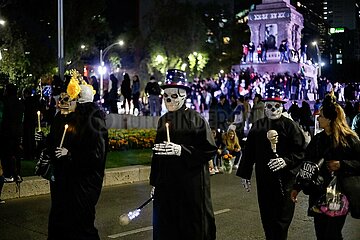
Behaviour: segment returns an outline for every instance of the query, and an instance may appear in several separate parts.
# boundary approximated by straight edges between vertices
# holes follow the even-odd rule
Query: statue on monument
[[[276,44],[276,37],[278,33],[277,30],[277,25],[275,24],[266,24],[265,29],[265,38],[264,40],[267,44],[269,50],[276,49],[277,49]]]

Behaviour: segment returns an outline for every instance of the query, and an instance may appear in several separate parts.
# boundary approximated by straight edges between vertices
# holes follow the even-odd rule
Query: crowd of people
[[[237,74],[231,73],[217,79],[196,79],[190,84],[185,82],[180,85],[170,83],[175,78],[168,78],[162,86],[153,77],[144,85],[147,101],[142,100],[140,79],[136,74],[132,78],[126,73],[120,83],[114,75],[110,75],[111,88],[104,93],[104,100],[99,97],[97,77],[86,78],[78,74],[67,79],[63,86],[54,85],[50,94],[43,90],[40,96],[28,89],[23,90],[22,100],[18,98],[18,88],[11,83],[6,86],[2,101],[1,129],[2,149],[0,175],[0,191],[4,183],[21,181],[21,158],[40,159],[49,158],[53,163],[52,175],[49,179],[50,183],[52,202],[49,220],[49,240],[72,235],[82,239],[99,239],[94,223],[95,207],[101,191],[107,147],[107,138],[104,113],[119,113],[119,100],[122,95],[124,113],[160,116],[149,183],[154,186],[154,239],[161,239],[176,232],[186,238],[195,234],[203,239],[215,239],[216,230],[210,195],[209,175],[223,172],[225,155],[233,157],[233,166],[247,192],[251,190],[251,178],[254,165],[257,176],[258,202],[266,239],[287,239],[287,233],[293,217],[297,194],[305,187],[295,181],[303,160],[316,162],[323,156],[327,164],[318,166],[323,177],[319,191],[310,194],[309,214],[315,217],[315,230],[318,239],[341,239],[341,230],[345,222],[346,214],[335,220],[322,212],[314,212],[312,206],[336,176],[339,182],[345,182],[350,177],[359,177],[360,166],[359,155],[360,106],[350,100],[357,100],[356,89],[344,91],[344,101],[330,81],[324,78],[315,93],[316,101],[310,101],[301,94],[301,75],[273,74],[259,75],[248,69]],[[349,197],[351,215],[358,219],[359,193],[350,180],[349,188],[342,190]],[[179,194],[179,190],[184,196],[181,208],[173,209],[174,196]],[[196,221],[190,225],[180,215],[188,211],[196,215]],[[51,125],[50,133],[46,139],[40,134],[43,123]],[[315,135],[313,127],[317,121],[324,131]],[[184,167],[190,169],[186,173],[191,174],[193,181],[187,181],[183,171]],[[197,224],[202,221],[207,222],[205,229]],[[67,234],[61,230],[65,227],[70,230]],[[202,212],[199,206],[205,208],[208,212]],[[343,160],[343,153],[348,157]],[[260,145],[263,151],[257,150]],[[174,185],[178,186],[173,193]],[[147,103],[148,107],[140,106]],[[73,217],[74,212],[79,212]]]

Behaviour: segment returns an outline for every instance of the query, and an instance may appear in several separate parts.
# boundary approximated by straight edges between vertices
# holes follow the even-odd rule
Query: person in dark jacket
[[[126,113],[130,113],[132,91],[131,88],[131,81],[128,73],[125,73],[123,79],[122,83],[121,84],[121,94],[123,95],[124,99],[123,108],[124,106],[125,112]],[[127,108],[126,106],[127,104]]]
[[[138,75],[134,75],[133,78],[132,91],[133,109],[133,113],[135,116],[135,109],[139,110],[138,111],[138,115],[140,112],[140,106],[139,102],[140,92],[140,82],[139,77]]]
[[[21,147],[22,142],[23,128],[23,124],[24,106],[17,96],[18,89],[16,85],[12,84],[8,84],[5,89],[4,98],[4,104],[1,128],[1,137],[2,145],[1,143],[2,162],[4,174],[5,182],[22,181],[20,174],[21,165],[21,161],[19,157],[19,151]]]
[[[287,240],[288,230],[294,214],[295,205],[290,198],[290,192],[295,181],[295,177],[297,169],[302,162],[304,156],[305,144],[305,139],[298,125],[290,119],[282,116],[283,102],[280,91],[269,88],[265,95],[265,117],[255,122],[252,127],[248,135],[242,158],[237,172],[237,176],[241,177],[244,188],[250,192],[250,181],[255,163],[258,200],[262,224],[265,232],[265,236],[267,240]],[[271,136],[271,132],[276,134]]]
[[[111,88],[109,94],[110,112],[113,113],[118,113],[118,105],[117,107],[118,99],[118,80],[115,76],[114,74],[110,74]]]
[[[160,100],[159,96],[161,93],[161,89],[154,76],[150,76],[150,81],[146,84],[145,89],[145,94],[148,94],[148,100],[150,112],[150,116],[160,116]]]
[[[152,160],[150,178],[150,184],[154,187],[153,218],[153,240],[160,240],[166,239],[179,240],[211,240],[216,239],[216,229],[210,191],[210,178],[208,161],[211,159],[217,150],[210,128],[206,120],[196,111],[186,107],[185,102],[189,88],[183,85],[176,85],[182,82],[185,78],[179,78],[179,73],[185,74],[178,69],[176,75],[173,71],[168,70],[168,76],[173,74],[171,80],[164,87],[164,97],[165,105],[168,111],[159,119]]]
[[[24,158],[27,160],[32,160],[34,159],[36,155],[35,150],[35,130],[37,126],[37,112],[40,108],[40,100],[38,95],[32,95],[30,87],[23,90],[24,117],[23,120],[23,142]]]
[[[94,225],[95,217],[95,207],[97,203],[101,192],[105,168],[105,164],[108,138],[104,115],[93,101],[94,92],[90,85],[80,85],[81,90],[78,97],[75,112],[67,114],[62,114],[59,112],[51,129],[48,146],[48,154],[52,157],[54,166],[54,176],[50,183],[51,189],[51,208],[49,217],[48,236],[49,240],[65,239],[82,240],[100,240],[99,235],[97,230]],[[69,96],[75,98],[71,90],[71,81],[68,87]],[[61,145],[63,133],[66,132],[62,146]],[[65,124],[69,125],[65,131]]]
[[[360,141],[356,133],[347,124],[344,111],[333,96],[327,95],[323,101],[318,119],[320,127],[324,130],[313,137],[306,149],[305,160],[318,163],[320,159],[324,159],[324,163],[320,167],[319,174],[322,180],[319,186],[308,192],[309,196],[309,202],[308,215],[314,217],[314,223],[316,236],[317,240],[343,240],[341,232],[345,223],[347,214],[340,216],[329,216],[322,212],[315,210],[318,202],[327,191],[327,187],[335,175],[337,179],[337,184],[341,186],[343,191],[350,201],[350,212],[354,218],[360,218],[360,156]],[[300,184],[294,184],[294,189],[291,193],[291,197],[294,202],[297,202],[297,194],[305,187]],[[346,191],[344,184],[349,178],[356,179],[358,184],[354,183],[351,187],[355,190],[352,192]],[[353,207],[357,206],[357,210]]]

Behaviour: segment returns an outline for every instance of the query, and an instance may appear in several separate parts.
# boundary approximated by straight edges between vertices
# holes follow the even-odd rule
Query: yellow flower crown
[[[80,85],[86,85],[92,89],[93,93],[94,94],[95,94],[95,90],[93,89],[92,85],[87,84],[84,80],[82,76],[77,70],[73,69],[70,71],[71,78],[69,83],[67,87],[67,92],[69,95],[71,99],[77,99],[81,90]]]

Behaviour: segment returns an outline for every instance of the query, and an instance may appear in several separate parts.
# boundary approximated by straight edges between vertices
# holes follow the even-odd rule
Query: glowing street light
[[[122,46],[124,45],[124,41],[122,40],[119,41],[114,43],[110,45],[104,49],[100,49],[100,65],[98,69],[100,76],[100,95],[102,98],[103,94],[103,77],[106,72],[106,67],[104,66],[104,62],[103,60],[107,52],[114,46],[118,45]]]
[[[6,25],[6,21],[2,19],[0,19],[0,25],[5,26]]]

